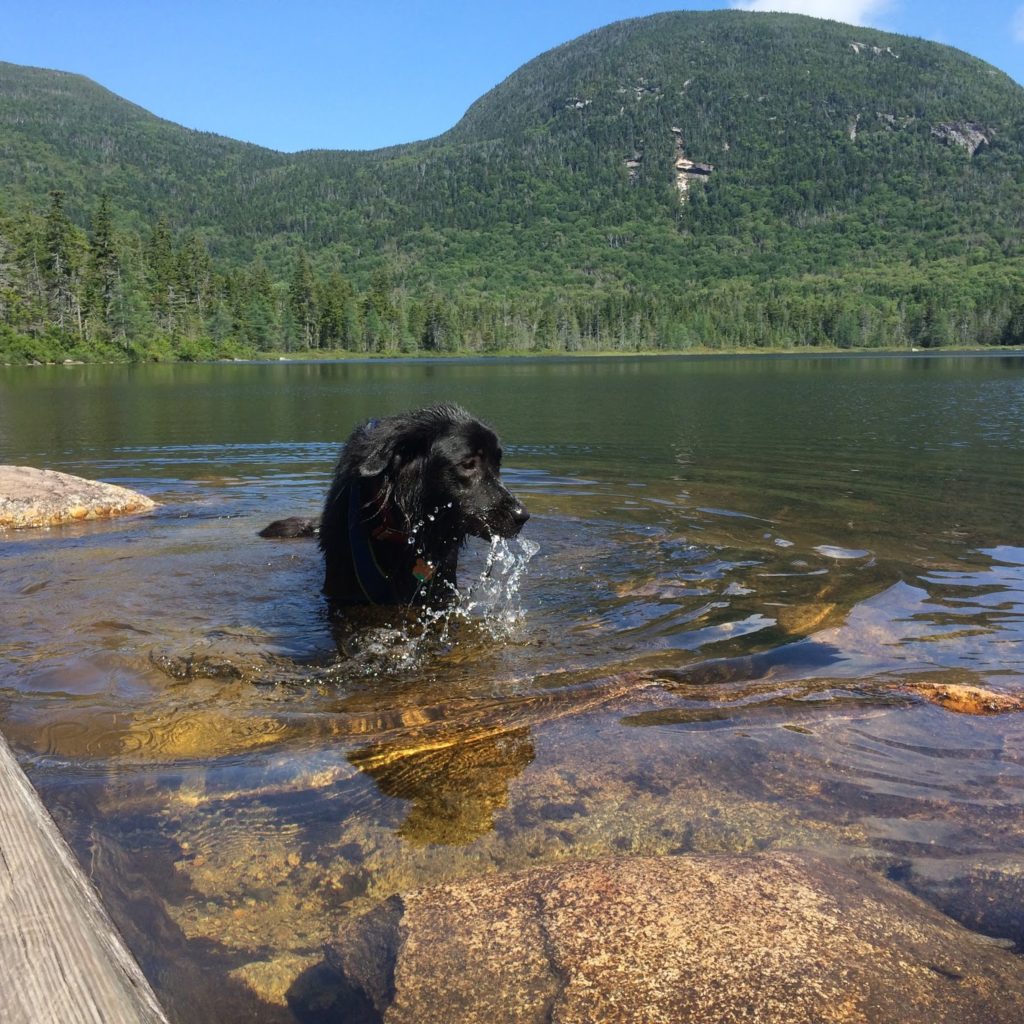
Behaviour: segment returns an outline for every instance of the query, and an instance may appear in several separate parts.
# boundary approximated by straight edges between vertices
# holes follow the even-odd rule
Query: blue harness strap
[[[348,533],[349,547],[356,579],[367,600],[372,604],[384,604],[393,603],[395,599],[395,588],[391,580],[383,571],[378,564],[373,551],[368,533],[362,521],[362,504],[359,484],[353,481],[348,488]]]

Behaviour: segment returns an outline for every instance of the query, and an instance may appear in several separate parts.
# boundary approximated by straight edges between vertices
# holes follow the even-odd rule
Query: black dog
[[[457,405],[442,404],[368,422],[353,431],[337,464],[319,525],[319,541],[326,563],[324,593],[334,605],[445,605],[455,596],[458,552],[468,536],[487,538],[516,536],[530,515],[500,481],[501,446],[495,432]],[[289,519],[272,523],[259,534],[265,537],[311,536],[317,532],[316,521]]]

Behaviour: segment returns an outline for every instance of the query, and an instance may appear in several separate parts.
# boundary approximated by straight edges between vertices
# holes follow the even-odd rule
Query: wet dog
[[[530,515],[500,481],[501,447],[496,432],[457,405],[441,404],[368,422],[353,430],[339,459],[318,526],[316,521],[291,518],[272,523],[259,534],[265,537],[292,537],[318,535],[325,562],[324,593],[333,605],[424,605],[432,608],[449,604],[456,594],[458,553],[469,535],[486,539],[516,536]]]

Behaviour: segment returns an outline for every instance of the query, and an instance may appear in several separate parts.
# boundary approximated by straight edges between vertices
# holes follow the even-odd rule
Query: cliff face
[[[691,183],[704,181],[714,170],[714,166],[706,163],[699,163],[689,159],[685,153],[682,130],[674,126],[671,130],[674,137],[675,160],[673,165],[675,173],[675,185],[681,202],[685,202],[688,197]]]
[[[991,131],[978,123],[958,122],[950,123],[945,122],[932,126],[931,131],[932,136],[945,143],[962,147],[973,157],[981,147],[992,142]]]

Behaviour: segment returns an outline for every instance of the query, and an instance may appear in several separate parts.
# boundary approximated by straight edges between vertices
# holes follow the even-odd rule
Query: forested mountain
[[[996,69],[959,51],[920,40],[798,16],[725,12],[664,14],[610,25],[535,58],[475,103],[457,125],[436,139],[373,152],[278,153],[164,122],[81,77],[0,63],[0,354],[12,359],[74,356],[195,357],[279,348],[300,351],[530,350],[987,344],[1024,343],[1024,89]]]

